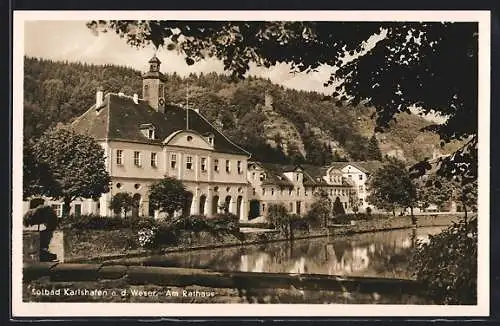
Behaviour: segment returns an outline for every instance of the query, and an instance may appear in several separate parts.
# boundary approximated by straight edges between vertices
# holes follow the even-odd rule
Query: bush
[[[125,228],[131,228],[139,223],[141,223],[139,219],[128,220],[118,217],[105,217],[97,215],[82,215],[78,217],[73,217],[65,218],[61,219],[61,227],[66,229],[87,230],[113,230]]]
[[[289,216],[289,220],[290,226],[292,230],[298,230],[309,231],[310,229],[310,221],[307,219],[295,214],[293,214]]]
[[[28,210],[25,214],[23,218],[23,225],[27,227],[30,226],[44,224],[47,230],[53,230],[57,228],[58,222],[58,218],[56,214],[53,209],[49,206],[39,206],[35,208]]]
[[[175,231],[196,232],[209,231],[210,227],[206,217],[202,215],[192,215],[184,217],[180,217],[172,222],[172,226]]]
[[[236,215],[229,213],[225,213],[223,214],[218,214],[213,217],[208,219],[207,223],[210,229],[214,231],[239,231],[239,219]]]
[[[478,237],[477,228],[477,218],[468,223],[464,221],[456,223],[449,227],[439,234],[430,237],[429,243],[418,243],[416,252],[412,260],[415,277],[426,286],[427,294],[438,304],[476,304],[477,300],[477,241]]]
[[[268,210],[267,215],[267,219],[268,221],[273,227],[274,228],[278,230],[282,230],[286,228],[288,228],[289,221],[289,217],[288,212],[286,208],[283,204],[270,204]]]

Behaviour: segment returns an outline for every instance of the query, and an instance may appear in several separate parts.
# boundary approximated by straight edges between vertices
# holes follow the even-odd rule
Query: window
[[[296,173],[296,181],[299,181],[299,173]]]
[[[359,180],[363,180],[363,176],[361,173],[359,176]]]
[[[186,169],[191,170],[192,168],[192,156],[187,156],[186,159]]]
[[[253,195],[256,195],[256,188],[253,188]]]
[[[230,173],[230,160],[226,160],[226,172],[229,173]]]
[[[117,189],[119,189],[123,186],[122,185],[121,183],[117,183],[116,186]]]
[[[140,168],[141,164],[141,161],[140,152],[138,151],[134,151],[134,164],[135,166],[139,166]]]
[[[300,189],[298,188],[297,187],[296,192],[297,196],[301,195],[300,194]]]
[[[116,164],[119,165],[123,165],[123,150],[117,150],[116,153]]]
[[[252,174],[252,179],[254,179],[255,181],[256,174],[254,171]]]
[[[151,166],[153,167],[157,167],[157,153],[153,153],[155,152],[151,153]]]
[[[148,137],[147,135],[148,139],[153,139],[155,138],[155,134],[153,129],[148,129]]]
[[[262,188],[262,194],[265,195],[266,193],[266,189],[264,188]]]
[[[213,146],[214,144],[214,137],[213,136],[209,136],[208,139],[209,144]]]
[[[333,194],[333,190],[331,188],[330,190],[330,195],[332,195]]]
[[[201,169],[202,172],[206,172],[206,158],[202,157],[200,161]]]
[[[143,96],[144,98],[148,98],[149,96],[149,85],[144,85],[144,92]]]
[[[289,189],[289,196],[292,196],[292,189]]]
[[[266,206],[263,202],[262,207],[262,211],[265,212]]]
[[[263,173],[261,173],[260,176],[260,181],[264,181],[266,179],[266,175]]]
[[[273,197],[274,193],[274,188],[271,188],[271,194]]]
[[[176,154],[171,154],[171,158],[170,163],[172,169],[175,169],[176,167],[177,158]]]
[[[58,217],[62,217],[62,204],[55,204],[51,206],[54,211]]]
[[[243,170],[242,172],[242,168],[241,161],[237,161],[237,170],[238,174],[242,174]]]
[[[363,186],[361,186],[363,185],[359,186],[359,191],[362,192],[363,192]]]
[[[350,174],[349,173],[348,178],[352,178],[352,175]]]
[[[74,216],[77,217],[81,216],[81,204],[75,204],[74,209]]]
[[[217,172],[219,171],[219,161],[218,159],[214,159],[214,171]]]
[[[290,203],[289,204],[289,212],[293,212],[293,202],[292,202]]]
[[[189,135],[188,137],[187,135],[187,140],[188,142],[192,141],[193,137]]]

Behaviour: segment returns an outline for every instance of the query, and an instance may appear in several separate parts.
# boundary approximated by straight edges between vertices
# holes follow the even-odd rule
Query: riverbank
[[[193,250],[247,245],[288,240],[283,234],[276,232],[267,232],[261,233],[255,232],[242,234],[239,238],[229,234],[217,237],[204,232],[196,233],[187,233],[180,239],[179,244],[154,250],[147,250],[140,247],[137,238],[137,230],[129,229],[120,229],[116,230],[64,230],[64,262],[98,262],[112,259],[141,256],[143,255]],[[354,225],[331,226],[328,230],[294,231],[294,238],[299,239],[329,236],[342,236],[351,234],[412,228],[411,220],[408,216],[380,219],[360,220]],[[418,218],[418,227],[441,226],[447,226],[459,219],[459,215],[425,215]]]
[[[430,302],[422,293],[422,287],[418,282],[406,280],[360,277],[341,277],[326,275],[301,275],[280,273],[216,272],[196,269],[92,264],[37,263],[24,265],[23,273],[23,302],[103,302],[184,303],[344,303],[414,304],[429,304]]]

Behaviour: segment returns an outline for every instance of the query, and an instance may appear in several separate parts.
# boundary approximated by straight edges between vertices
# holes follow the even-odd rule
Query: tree
[[[356,216],[359,210],[359,203],[360,205],[359,199],[356,193],[357,192],[350,192],[349,195],[349,205],[354,213],[355,215]]]
[[[309,72],[322,65],[337,67],[326,84],[337,84],[334,96],[338,100],[356,105],[360,103],[375,107],[377,130],[383,131],[399,112],[409,112],[412,106],[420,108],[422,113],[436,113],[447,118],[446,123],[426,128],[438,133],[445,143],[453,139],[466,140],[466,145],[449,157],[442,159],[440,174],[464,175],[467,180],[477,179],[478,24],[463,22],[320,22],[270,21],[259,22],[239,21],[115,21],[88,21],[87,26],[95,32],[113,30],[126,39],[127,43],[133,46],[143,46],[152,42],[156,47],[165,46],[170,50],[176,50],[185,55],[188,65],[209,57],[220,59],[224,64],[224,68],[242,79],[253,61],[266,68],[281,62],[290,63],[293,71]],[[380,39],[375,44],[366,40],[375,35]],[[418,165],[420,171],[425,170],[429,165]]]
[[[461,221],[450,226],[441,233],[430,237],[429,243],[419,243],[414,256],[411,260],[411,266],[418,281],[423,283],[425,290],[430,298],[434,299],[436,304],[452,304],[473,305],[477,303],[477,258],[478,240],[477,217],[469,222]]]
[[[333,211],[334,215],[341,215],[345,214],[345,210],[343,205],[339,197],[336,197],[335,202],[334,200]]]
[[[270,204],[268,208],[266,216],[269,223],[273,225],[275,229],[282,230],[286,231],[289,225],[289,215],[287,210],[283,203],[277,204]]]
[[[47,175],[50,180],[41,184],[42,194],[63,200],[63,216],[68,216],[71,202],[77,198],[87,198],[98,199],[102,193],[109,192],[110,177],[105,167],[104,160],[104,150],[92,137],[76,133],[70,126],[61,125],[46,131],[33,145],[33,157],[37,164],[46,167]]]
[[[133,198],[130,193],[123,192],[119,192],[113,196],[110,203],[110,207],[116,215],[121,215],[123,212],[123,216],[126,217],[128,211],[131,211],[135,204],[135,202]]]
[[[175,212],[179,210],[184,209],[190,197],[182,182],[174,178],[166,177],[165,178],[150,185],[149,194],[149,203],[155,209],[167,213],[169,217],[172,217]]]
[[[464,211],[464,218],[467,222],[468,216],[468,212],[473,211],[477,208],[477,182],[471,182],[463,184],[459,177],[455,177],[451,180],[435,174],[431,174],[425,181],[421,182],[418,188],[418,200],[420,203],[422,208],[426,208],[431,204],[441,206],[447,202],[452,200],[460,203]]]
[[[403,162],[393,158],[389,158],[387,162],[373,174],[369,181],[370,193],[367,199],[370,203],[379,208],[393,211],[393,215],[395,215],[394,207],[410,208],[412,221],[415,224],[413,209],[416,205],[417,201],[417,193],[416,186],[411,178],[408,170]]]
[[[47,193],[47,189],[51,189],[55,186],[47,164],[37,161],[34,156],[32,149],[33,144],[29,141],[25,141],[23,145],[23,199],[26,200],[30,197],[35,196],[41,196]]]
[[[314,224],[319,224],[323,221],[325,227],[329,226],[328,225],[328,220],[332,214],[333,203],[326,191],[322,190],[315,193],[316,201],[312,203],[309,211],[307,215],[310,221]],[[319,221],[320,223],[316,223]]]
[[[370,160],[378,160],[378,161],[382,160],[382,155],[377,138],[376,138],[374,134],[370,139],[368,143],[367,152],[367,159]]]

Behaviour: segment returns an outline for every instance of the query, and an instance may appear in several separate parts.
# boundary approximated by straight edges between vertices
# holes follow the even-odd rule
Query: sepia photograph
[[[14,12],[13,84],[14,100],[12,255],[12,311],[20,316],[306,316],[486,316],[489,312],[489,75],[490,17],[488,11],[382,12],[259,12],[95,12],[23,12]]]

